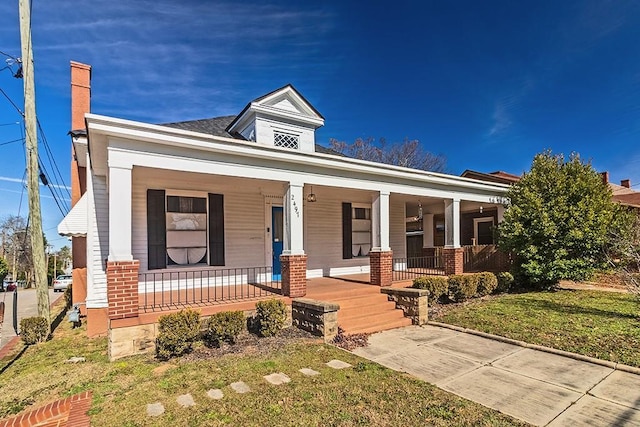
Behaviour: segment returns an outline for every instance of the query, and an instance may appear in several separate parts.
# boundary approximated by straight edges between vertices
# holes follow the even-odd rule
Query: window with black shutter
[[[224,217],[223,195],[217,194],[210,194],[206,197],[195,197],[172,194],[167,195],[165,190],[149,190],[147,192],[148,270],[165,268],[169,266],[208,264],[214,266],[225,266]]]

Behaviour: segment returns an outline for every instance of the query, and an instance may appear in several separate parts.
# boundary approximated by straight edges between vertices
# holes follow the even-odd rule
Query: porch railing
[[[436,255],[436,256],[412,257],[408,258],[393,258],[393,281],[409,280],[426,275],[444,275],[444,270],[441,256]]]
[[[273,275],[272,267],[251,267],[247,268],[182,270],[140,273],[138,286],[141,310],[146,312],[193,306],[209,305],[260,298],[282,293],[280,275]]]
[[[496,245],[476,245],[474,246],[464,246],[463,264],[465,272],[490,271],[504,271],[509,269],[511,262],[509,255],[499,250]]]

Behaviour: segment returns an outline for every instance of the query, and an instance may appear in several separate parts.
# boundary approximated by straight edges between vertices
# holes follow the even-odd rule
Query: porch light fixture
[[[482,204],[479,208],[479,213],[482,214],[483,212],[483,208]]]
[[[306,198],[307,202],[312,203],[317,201],[316,195],[313,192],[313,188],[311,185],[311,190],[309,194],[308,194]]]
[[[417,221],[421,220],[423,217],[423,211],[421,203],[421,201],[419,201],[418,204],[418,212]]]

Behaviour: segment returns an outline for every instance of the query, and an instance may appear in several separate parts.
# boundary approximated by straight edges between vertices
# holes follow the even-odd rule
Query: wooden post
[[[35,102],[34,71],[33,52],[31,40],[31,14],[29,0],[19,0],[19,11],[24,93],[24,105],[25,135],[26,139],[25,143],[27,163],[27,181],[30,218],[30,232],[36,288],[38,315],[46,319],[50,330],[50,322],[49,299],[42,225],[39,189],[39,173],[37,135],[37,124]]]

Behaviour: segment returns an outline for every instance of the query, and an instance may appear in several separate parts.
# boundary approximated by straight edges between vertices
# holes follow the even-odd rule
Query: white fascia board
[[[272,162],[266,161],[249,166],[239,163],[233,163],[204,158],[197,159],[164,153],[152,153],[113,147],[108,147],[109,166],[114,167],[129,167],[135,166],[177,171],[187,171],[195,173],[219,175],[233,177],[286,182],[302,184],[307,183],[315,185],[378,192],[385,192],[403,194],[414,196],[447,199],[459,199],[483,203],[498,203],[501,196],[494,193],[485,194],[455,189],[442,189],[390,182],[372,180],[368,177],[346,179],[342,176],[331,176],[329,170],[327,174],[310,173],[302,171],[293,171],[281,168],[275,168]]]
[[[381,178],[383,180],[405,180],[412,181],[419,187],[431,184],[458,187],[448,193],[469,190],[504,195],[510,186],[506,184],[490,183],[462,177],[418,170],[320,153],[309,153],[294,151],[276,147],[264,147],[251,142],[215,136],[172,128],[90,114],[87,118],[90,139],[100,134],[117,138],[121,141],[118,145],[122,148],[130,141],[143,141],[206,153],[222,153],[236,156],[275,161],[281,163],[281,167],[290,177],[292,173],[283,168],[285,163],[301,164],[331,170],[347,171]],[[317,181],[318,186],[323,184]],[[104,141],[111,139],[106,137]]]
[[[250,109],[257,113],[270,114],[268,115],[285,118],[296,121],[307,123],[312,125],[317,128],[324,125],[324,120],[317,117],[313,117],[308,115],[285,110],[280,109],[269,106],[264,105],[252,104]]]
[[[322,120],[323,124],[324,121],[313,109],[309,103],[300,97],[296,90],[292,89],[291,87],[287,86],[281,90],[271,94],[271,95],[262,99],[258,102],[253,102],[252,105],[257,105],[264,106],[273,100],[282,97],[286,97],[288,96],[292,98],[294,102],[307,111],[306,117],[312,116]]]

